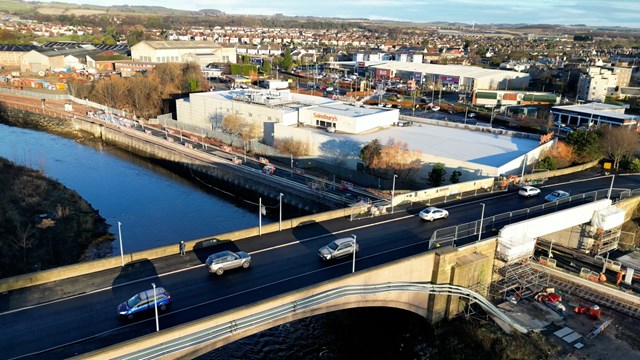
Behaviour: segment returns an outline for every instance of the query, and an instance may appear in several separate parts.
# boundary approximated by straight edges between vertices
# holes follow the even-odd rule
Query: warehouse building
[[[520,72],[486,69],[474,66],[429,64],[388,61],[389,62],[367,63],[362,64],[367,68],[371,77],[379,79],[389,79],[396,78],[402,80],[414,80],[418,85],[425,84],[439,84],[442,88],[453,91],[471,91],[481,89],[497,90],[502,89],[523,89],[529,86],[529,74]]]
[[[198,64],[203,68],[212,63],[236,63],[236,49],[233,47],[224,47],[217,43],[209,41],[141,41],[131,47],[131,55],[133,60],[142,62],[161,63],[169,62],[186,63],[193,62]]]
[[[554,120],[573,127],[578,127],[582,126],[589,127],[593,126],[598,127],[605,125],[612,126],[627,126],[637,130],[640,117],[636,115],[625,114],[625,107],[611,104],[595,103],[586,104],[559,106],[552,107],[551,113],[554,115]]]
[[[553,93],[520,91],[498,90],[478,90],[474,91],[472,103],[477,106],[503,107],[508,106],[541,105],[556,105],[560,104],[561,96]]]

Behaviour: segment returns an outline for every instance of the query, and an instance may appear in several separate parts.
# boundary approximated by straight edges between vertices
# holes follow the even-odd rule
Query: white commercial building
[[[483,89],[489,89],[493,90],[500,89],[506,90],[515,89],[523,89],[529,86],[529,74],[520,72],[486,69],[475,66],[427,64],[389,61],[376,63],[365,63],[373,77],[387,79],[396,78],[404,80],[415,80],[417,84],[426,83],[435,83],[451,90],[468,91]]]
[[[347,134],[357,134],[379,128],[391,126],[398,121],[399,110],[375,107],[353,105],[322,97],[293,93],[287,91],[246,89],[216,92],[191,93],[188,98],[176,100],[177,120],[184,123],[210,129],[215,127],[226,115],[235,114],[248,121],[261,124],[268,123],[276,123],[288,126],[310,126]]]

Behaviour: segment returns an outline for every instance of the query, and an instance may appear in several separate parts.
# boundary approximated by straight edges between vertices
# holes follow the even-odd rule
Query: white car
[[[532,186],[522,186],[518,192],[519,195],[527,198],[540,195],[541,191],[537,188]]]
[[[444,219],[448,218],[449,214],[447,210],[442,209],[434,207],[427,207],[419,213],[419,217],[424,220],[427,221],[433,221],[437,219]]]
[[[560,121],[554,121],[554,126],[559,127],[565,127],[566,125]]]
[[[570,197],[570,195],[568,192],[561,190],[556,190],[551,193],[545,196],[544,200],[548,202],[558,201]]]

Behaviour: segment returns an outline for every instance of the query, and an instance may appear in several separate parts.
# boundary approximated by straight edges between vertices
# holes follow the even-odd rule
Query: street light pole
[[[259,198],[259,234],[261,237],[262,233],[262,207],[261,198]]]
[[[154,299],[155,316],[156,328],[156,332],[159,332],[159,323],[158,312],[157,303],[156,288],[156,284],[154,283],[152,283]]]
[[[478,240],[476,241],[480,241],[481,239],[483,223],[485,207],[485,204],[483,203],[481,203],[482,207],[482,210],[480,222],[480,226],[478,236]]]
[[[352,273],[356,272],[355,271],[355,267],[356,257],[357,245],[356,236],[357,235],[353,234],[351,235],[354,241],[353,247],[354,245],[353,252],[352,269]]]
[[[279,195],[279,201],[280,199],[279,206],[279,231],[283,230],[282,229],[282,199],[283,195],[281,192]]]
[[[523,178],[524,176],[525,168],[527,164],[527,154],[525,154],[523,160],[523,164],[521,172],[520,180],[520,184],[522,184],[524,180]]]
[[[121,257],[122,267],[124,267],[123,246],[121,232],[121,222],[118,221],[118,227],[119,241],[120,251]]]
[[[392,215],[394,211],[394,206],[395,188],[395,179],[396,179],[398,175],[396,174],[394,174],[393,177],[392,186],[391,203],[391,211]]]
[[[609,190],[608,191],[607,198],[610,199],[611,197],[612,190],[614,182],[615,176],[616,175],[612,175],[612,178]]]

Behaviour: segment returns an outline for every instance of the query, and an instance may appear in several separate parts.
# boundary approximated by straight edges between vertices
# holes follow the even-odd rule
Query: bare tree
[[[161,101],[159,87],[158,83],[149,77],[141,76],[136,76],[136,77],[129,79],[129,99],[130,111],[139,116],[146,117],[156,115]]]
[[[292,138],[285,138],[281,139],[277,139],[274,144],[275,148],[283,152],[290,154],[295,157],[305,156],[310,153],[310,148],[308,143],[300,140],[296,140]]]
[[[244,124],[244,128],[240,134],[241,137],[245,143],[261,138],[263,133],[262,128],[259,124],[251,122],[247,122],[245,123]]]
[[[396,142],[394,139],[389,139],[386,145],[382,147],[379,155],[375,157],[372,163],[372,168],[384,170],[389,170],[395,173],[399,173],[399,175],[406,179],[410,176],[413,170],[417,170],[421,163],[419,159],[419,154],[415,151],[409,150],[407,143],[399,141]]]
[[[30,222],[25,228],[20,225],[16,226],[16,233],[11,239],[14,246],[22,251],[23,259],[23,264],[26,264],[26,259],[27,249],[33,245],[34,240],[30,237],[35,233],[35,229],[31,227]]]
[[[611,127],[607,128],[604,128],[601,143],[604,154],[613,160],[613,167],[617,172],[621,160],[626,156],[631,156],[638,148],[638,136],[631,128],[625,127]]]
[[[128,91],[128,83],[126,80],[119,78],[100,81],[96,83],[92,96],[95,101],[114,108],[124,108],[129,106]]]
[[[231,114],[224,117],[221,122],[221,126],[224,131],[233,135],[241,135],[246,126],[245,122],[243,118],[236,114]],[[231,145],[233,146],[233,142]]]

